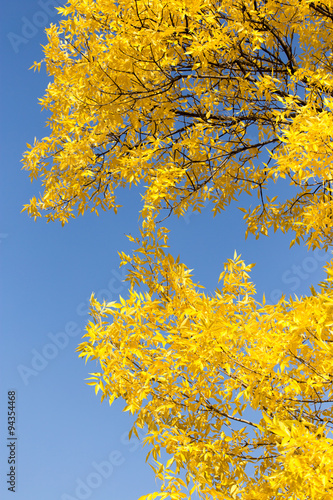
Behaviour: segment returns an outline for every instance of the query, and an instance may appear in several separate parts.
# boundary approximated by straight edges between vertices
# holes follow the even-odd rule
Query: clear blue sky
[[[41,112],[37,99],[42,96],[48,81],[44,72],[38,74],[28,70],[34,61],[43,58],[41,45],[46,43],[44,28],[57,17],[51,7],[52,1],[13,0],[2,3],[1,24],[1,216],[0,229],[1,297],[0,492],[1,499],[32,500],[68,500],[89,498],[93,500],[135,500],[140,496],[155,490],[155,480],[149,466],[145,464],[145,451],[135,442],[128,444],[125,438],[132,419],[124,413],[120,402],[111,407],[106,403],[102,404],[84,380],[96,366],[91,362],[86,365],[77,356],[75,350],[83,334],[87,319],[88,299],[93,290],[99,299],[115,300],[118,294],[126,294],[123,272],[119,268],[118,250],[129,251],[131,247],[124,234],[138,235],[138,212],[140,208],[140,191],[119,191],[119,198],[123,206],[117,215],[106,213],[99,217],[86,215],[62,228],[59,223],[47,224],[42,220],[35,222],[20,212],[22,207],[39,189],[38,183],[31,184],[20,163],[27,142],[47,134],[44,125],[46,114]],[[301,295],[307,293],[309,285],[318,283],[322,278],[322,253],[311,254],[299,247],[289,250],[290,238],[277,233],[257,241],[252,237],[245,241],[242,214],[235,207],[214,219],[208,209],[201,215],[191,215],[182,220],[170,219],[164,223],[171,228],[171,252],[194,270],[195,278],[210,291],[214,290],[225,259],[232,257],[235,248],[248,263],[257,262],[253,275],[259,295],[264,292],[273,303],[281,293]],[[16,494],[7,490],[6,476],[8,472],[7,391],[16,390],[17,436],[16,447]]]

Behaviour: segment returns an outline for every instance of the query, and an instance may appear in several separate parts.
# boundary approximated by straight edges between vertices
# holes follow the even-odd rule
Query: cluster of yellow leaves
[[[304,299],[281,299],[277,305],[260,304],[254,299],[255,289],[249,278],[250,268],[236,255],[226,263],[220,278],[223,286],[211,296],[205,295],[191,279],[190,270],[166,252],[164,228],[159,228],[159,234],[152,234],[148,228],[142,235],[145,246],[137,239],[139,248],[131,257],[121,253],[122,264],[131,264],[129,297],[118,302],[100,304],[92,297],[92,320],[87,329],[86,340],[79,348],[81,357],[97,359],[102,371],[92,374],[90,384],[111,401],[120,397],[126,402],[126,410],[136,415],[134,434],[142,427],[148,432],[145,442],[150,448],[148,455],[153,458],[156,477],[163,480],[159,498],[189,498],[196,489],[203,498],[242,499],[292,498],[296,499],[331,499],[333,492],[333,332],[333,273],[328,266],[328,278],[320,291]],[[167,465],[159,458],[162,449],[172,456]],[[185,474],[183,479],[178,475],[182,470]]]
[[[249,211],[244,207],[248,231],[257,235],[266,234],[270,227],[295,230],[295,241],[306,240],[311,248],[331,243],[331,225],[318,228],[318,214],[323,219],[328,218],[331,210],[330,182],[333,74],[331,2],[300,0],[277,1],[158,0],[91,1],[70,1],[59,11],[65,18],[47,30],[49,43],[44,47],[46,68],[52,79],[40,104],[50,111],[50,135],[30,146],[24,158],[24,167],[29,170],[32,179],[38,177],[43,183],[44,193],[25,207],[31,216],[40,217],[44,210],[49,220],[59,219],[63,223],[87,210],[117,209],[115,188],[142,182],[145,186],[143,218],[151,209],[181,215],[208,200],[212,201],[216,214],[242,193],[258,195],[260,205]],[[269,197],[264,196],[266,188],[274,191],[274,182],[281,177],[288,179],[294,194],[291,199],[272,201],[279,192]],[[34,62],[34,68],[40,69],[40,63]],[[275,159],[274,164],[268,161],[270,156]]]
[[[137,416],[133,432],[144,426],[157,477],[162,480],[161,490],[150,498],[189,498],[196,489],[202,498],[233,499],[331,499],[333,494],[332,388],[333,370],[333,264],[327,264],[327,278],[318,292],[301,299],[282,299],[275,306],[257,302],[248,267],[237,255],[225,264],[221,288],[209,297],[192,281],[189,269],[167,253],[167,229],[155,225],[163,211],[181,216],[188,210],[200,210],[207,200],[212,202],[215,215],[244,194],[258,196],[258,206],[242,208],[248,233],[268,234],[269,228],[294,231],[297,244],[304,240],[310,248],[328,248],[332,242],[332,220],[333,54],[333,2],[329,0],[89,0],[70,0],[59,12],[64,18],[47,30],[48,44],[44,47],[46,68],[52,79],[40,104],[50,112],[50,135],[28,147],[23,162],[32,179],[40,178],[45,192],[24,207],[31,216],[64,222],[88,210],[117,210],[116,188],[134,185],[144,185],[141,239],[131,239],[138,246],[132,255],[120,254],[122,265],[129,266],[130,297],[104,305],[92,298],[93,320],[87,327],[87,340],[79,348],[81,356],[98,360],[102,371],[93,374],[91,384],[111,402],[119,396],[126,401],[126,409]],[[160,450],[165,450],[171,457],[167,464],[160,463]],[[282,179],[291,187],[280,190]]]

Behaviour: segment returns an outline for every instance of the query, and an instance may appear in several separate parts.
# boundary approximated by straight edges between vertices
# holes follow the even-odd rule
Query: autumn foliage
[[[85,342],[79,348],[80,356],[99,360],[101,372],[92,374],[91,383],[106,399],[122,398],[137,420],[131,432],[144,427],[151,461],[161,482],[161,490],[149,498],[190,498],[195,490],[204,499],[331,499],[333,495],[333,262],[326,263],[327,278],[305,298],[283,298],[275,305],[258,302],[249,275],[251,268],[236,255],[225,264],[216,293],[208,294],[192,280],[188,268],[168,253],[168,231],[159,220],[202,208],[208,200],[217,214],[246,194],[254,205],[242,207],[247,232],[257,236],[278,230],[294,232],[293,242],[328,250],[332,247],[333,71],[333,1],[285,0],[223,0],[70,0],[59,12],[64,17],[49,29],[44,62],[52,79],[40,104],[50,112],[50,135],[30,146],[23,162],[32,179],[40,178],[45,192],[25,207],[30,216],[65,222],[86,211],[117,210],[116,189],[134,184],[142,186],[141,234],[131,239],[136,248],[130,256],[120,251],[121,264],[128,267],[129,296],[116,302],[100,304],[92,297],[92,321],[88,324]],[[159,458],[161,449],[171,456],[166,463]]]

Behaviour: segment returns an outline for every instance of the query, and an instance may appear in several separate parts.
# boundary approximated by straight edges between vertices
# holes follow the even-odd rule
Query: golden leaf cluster
[[[307,297],[283,298],[275,305],[257,302],[249,273],[252,266],[246,265],[236,253],[226,264],[220,277],[221,287],[209,296],[192,279],[189,268],[168,253],[167,229],[157,222],[170,214],[181,216],[210,202],[215,215],[241,198],[247,234],[267,235],[270,230],[294,231],[293,243],[306,243],[310,249],[328,249],[332,246],[333,30],[333,2],[313,0],[71,0],[59,10],[62,20],[47,30],[48,44],[44,47],[46,70],[52,79],[40,104],[49,111],[49,135],[30,146],[24,157],[24,168],[42,182],[44,192],[24,207],[30,215],[65,222],[89,210],[117,210],[116,188],[140,184],[144,188],[140,238],[131,238],[136,247],[131,256],[120,252],[121,264],[128,267],[129,296],[109,304],[91,300],[93,321],[88,324],[85,342],[79,347],[80,356],[99,360],[100,372],[92,374],[91,383],[108,401],[123,397],[127,410],[137,416],[133,434],[143,427],[156,476],[162,481],[160,490],[146,498],[189,498],[196,490],[203,499],[331,499],[333,494],[333,409],[333,262],[326,263],[327,279]],[[160,457],[162,450],[172,457],[166,464]],[[32,66],[39,71],[41,62]]]

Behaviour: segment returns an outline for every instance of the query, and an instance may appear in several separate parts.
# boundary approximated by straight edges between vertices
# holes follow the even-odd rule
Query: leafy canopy
[[[50,135],[30,146],[23,161],[32,179],[40,178],[45,192],[24,207],[31,216],[64,222],[86,211],[117,210],[116,188],[140,184],[144,188],[141,237],[131,240],[138,246],[131,256],[120,252],[121,264],[129,266],[129,298],[102,305],[92,298],[92,321],[87,328],[87,339],[79,348],[80,356],[99,360],[101,371],[92,375],[92,385],[111,401],[118,397],[124,398],[127,410],[137,415],[133,432],[144,426],[157,477],[162,480],[159,498],[189,498],[196,488],[203,498],[240,499],[266,498],[331,499],[333,491],[332,405],[333,321],[332,263],[326,263],[327,279],[308,298],[282,299],[275,306],[257,302],[248,267],[235,253],[220,276],[221,288],[207,296],[191,279],[190,270],[167,252],[167,230],[157,222],[170,214],[181,216],[188,210],[200,210],[208,199],[216,215],[245,194],[258,199],[254,208],[243,207],[247,234],[268,234],[269,229],[294,232],[294,243],[305,242],[309,248],[330,248],[332,241],[332,214],[333,60],[333,1],[301,0],[224,1],[204,0],[71,0],[59,10],[64,19],[49,28],[44,62],[52,79],[40,104],[50,112]],[[158,462],[161,448],[172,456],[166,465]]]

